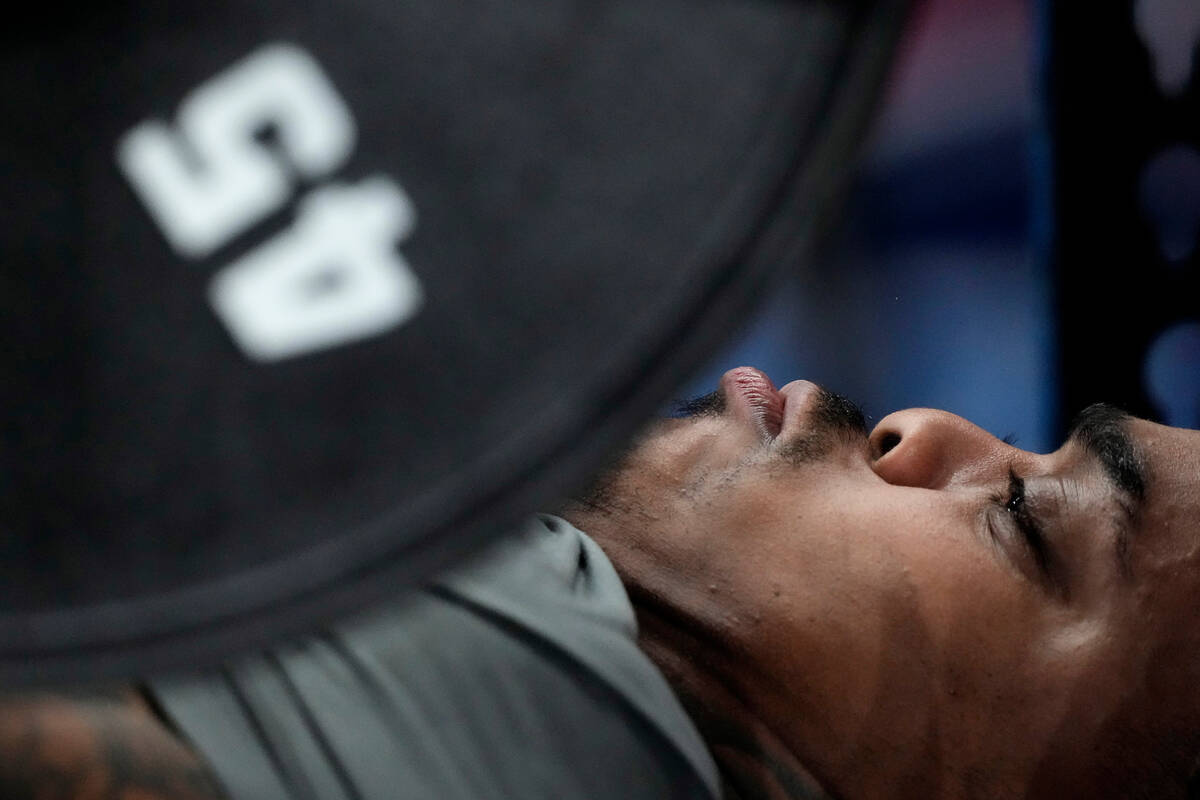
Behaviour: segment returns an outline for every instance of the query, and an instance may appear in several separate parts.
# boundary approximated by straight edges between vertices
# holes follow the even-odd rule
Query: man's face
[[[777,391],[759,371],[740,367],[721,379],[722,402],[702,404],[696,417],[665,421],[646,434],[607,489],[603,510],[580,521],[609,551],[642,609],[669,604],[705,631],[709,667],[815,775],[846,796],[1126,796],[1127,785],[1155,786],[1159,769],[1184,777],[1200,740],[1200,434],[1133,419],[1104,408],[1088,411],[1064,447],[1045,455],[1022,451],[949,413],[919,408],[890,414],[868,434],[849,407],[808,382],[796,381]]]

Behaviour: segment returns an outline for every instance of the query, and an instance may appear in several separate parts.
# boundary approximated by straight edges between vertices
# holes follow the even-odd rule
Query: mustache
[[[810,423],[800,435],[780,444],[777,453],[785,464],[797,465],[819,459],[833,449],[838,441],[858,439],[865,441],[868,431],[865,414],[855,402],[818,385],[818,397],[811,412]],[[618,476],[629,467],[633,454],[640,444],[653,436],[653,428],[646,430],[610,459],[607,465],[596,473],[590,483],[572,495],[560,512],[569,517],[571,504],[598,513],[611,513],[622,504],[615,487]],[[677,418],[721,416],[727,411],[727,400],[723,392],[719,389],[703,395],[674,403],[671,416]]]
[[[866,416],[860,406],[848,398],[821,386],[817,386],[818,395],[809,418],[809,423],[802,432],[779,444],[778,451],[781,458],[794,465],[815,461],[827,455],[839,441],[865,440],[869,433]],[[675,404],[673,416],[681,418],[711,416],[720,416],[726,412],[727,402],[723,390],[718,390]]]
[[[859,405],[842,396],[819,386],[820,393],[809,418],[809,424],[798,434],[779,445],[778,454],[783,461],[793,466],[797,466],[817,461],[829,455],[839,443],[865,443],[869,433],[865,415]]]
[[[847,433],[857,434],[866,437],[869,433],[866,417],[860,405],[843,396],[822,387],[818,387],[819,392],[818,399],[813,415],[813,422],[816,427]]]
[[[822,386],[817,386],[818,395],[812,415],[812,424],[814,428],[827,431],[837,431],[860,434],[866,436],[868,432],[866,417],[860,405],[849,399]],[[723,390],[718,389],[706,394],[677,402],[674,406],[672,416],[682,418],[704,416],[718,416],[726,412],[727,402]]]

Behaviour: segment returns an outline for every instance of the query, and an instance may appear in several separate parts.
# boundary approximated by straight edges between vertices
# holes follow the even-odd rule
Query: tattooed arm
[[[38,692],[0,697],[0,797],[12,800],[214,800],[224,797],[205,764],[162,722],[141,694],[131,689],[104,693]]]

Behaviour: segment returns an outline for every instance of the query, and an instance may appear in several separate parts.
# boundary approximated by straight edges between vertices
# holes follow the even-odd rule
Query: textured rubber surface
[[[3,107],[27,110],[0,134],[0,198],[5,206],[0,423],[4,428],[0,509],[7,527],[0,559],[0,680],[14,682],[94,678],[208,660],[300,630],[415,584],[578,482],[649,414],[743,314],[774,271],[800,267],[837,209],[904,16],[904,2],[568,2],[481,4],[457,0],[289,4],[268,0],[253,3],[113,4],[58,26],[47,22],[0,55]],[[253,262],[332,201],[365,187],[384,188],[343,224],[362,225],[382,206],[387,254],[419,286],[420,300],[388,325],[295,352],[255,352],[212,298],[224,275]],[[204,165],[204,126],[220,103],[196,99],[207,91],[238,113],[235,97],[285,98],[294,90],[325,115],[325,137],[307,150],[288,136],[304,128],[285,116],[256,130],[251,144],[272,158],[286,191],[207,238],[180,239],[137,186],[121,149],[139,124],[156,120],[174,135],[184,176]],[[309,76],[263,92],[252,86],[263,52]],[[318,298],[338,295],[337,269],[293,286]],[[352,128],[329,110],[341,101]]]

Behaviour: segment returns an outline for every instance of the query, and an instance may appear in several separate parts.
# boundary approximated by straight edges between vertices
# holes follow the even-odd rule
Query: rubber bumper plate
[[[901,2],[635,0],[481,3],[446,0],[157,4],[145,0],[52,12],[7,37],[0,76],[6,118],[0,137],[3,231],[0,492],[0,678],[6,684],[95,679],[203,663],[305,629],[414,585],[578,483],[659,404],[744,313],[771,272],[800,265],[844,189],[906,9]]]

